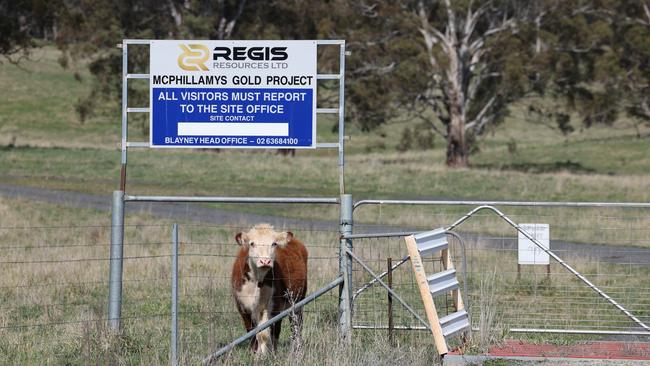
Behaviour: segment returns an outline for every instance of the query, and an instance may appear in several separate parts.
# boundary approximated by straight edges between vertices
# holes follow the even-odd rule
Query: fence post
[[[347,253],[347,249],[352,250],[352,240],[343,238],[344,235],[352,234],[353,221],[352,217],[353,207],[353,200],[350,194],[341,194],[340,219],[340,231],[341,237],[340,242],[339,265],[340,272],[343,278],[343,282],[339,288],[339,313],[340,336],[341,340],[347,343],[351,342],[352,322],[352,261],[350,257]]]
[[[394,347],[393,329],[394,329],[393,313],[392,302],[392,296],[389,292],[388,295],[388,332],[389,346]],[[392,276],[392,268],[393,266],[391,257],[387,257],[387,281],[388,287],[392,289],[392,283],[393,285]]]
[[[115,332],[119,332],[120,328],[122,296],[122,280],[123,258],[124,219],[124,191],[113,191],[111,210],[112,214],[111,219],[111,236],[110,259],[109,289],[108,310],[108,325],[111,330]]]
[[[172,264],[171,273],[172,277],[171,322],[171,366],[178,366],[178,356],[177,352],[178,344],[178,325],[177,320],[178,298],[178,255],[179,251],[178,232],[178,224],[174,223],[172,227]]]

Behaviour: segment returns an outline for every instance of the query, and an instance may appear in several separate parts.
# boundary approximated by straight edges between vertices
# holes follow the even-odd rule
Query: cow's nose
[[[271,267],[272,263],[272,260],[269,258],[264,258],[260,259],[260,265],[263,267]]]

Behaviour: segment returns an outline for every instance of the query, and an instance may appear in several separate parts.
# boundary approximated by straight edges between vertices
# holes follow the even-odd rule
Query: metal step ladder
[[[446,339],[470,328],[470,322],[469,315],[465,310],[459,287],[459,283],[449,250],[446,232],[444,228],[434,230],[405,237],[406,244],[415,276],[418,285],[437,350],[440,355],[444,355],[449,351]],[[433,298],[439,296],[443,296],[451,292],[455,310],[454,312],[439,319]],[[422,256],[429,256],[441,252],[443,271],[427,276],[422,261]]]

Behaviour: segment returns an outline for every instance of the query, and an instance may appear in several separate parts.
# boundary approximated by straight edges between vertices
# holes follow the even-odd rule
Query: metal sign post
[[[150,42],[150,147],[221,148],[316,148],[316,136],[317,41],[225,41],[166,40]]]

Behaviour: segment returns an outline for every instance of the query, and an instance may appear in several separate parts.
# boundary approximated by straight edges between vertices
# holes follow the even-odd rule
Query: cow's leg
[[[247,333],[255,327],[255,325],[252,320],[251,314],[244,312],[240,312],[240,314],[244,323],[245,328]],[[256,352],[257,348],[257,342],[256,338],[252,338],[250,343],[250,347],[252,352]]]
[[[272,345],[271,335],[271,331],[270,327],[263,330],[257,334],[255,338],[256,338],[258,346],[257,350],[257,354],[261,355],[267,352]],[[258,323],[259,325],[269,320],[268,311],[269,310],[265,309],[261,312],[260,319]]]
[[[277,347],[279,340],[279,338],[281,331],[282,320],[278,321],[272,325],[271,329],[272,333],[272,342],[274,351]],[[274,313],[273,316],[277,315],[277,313]]]
[[[269,315],[271,304],[272,287],[264,286],[260,290],[260,298],[256,308],[255,315],[257,315],[256,324],[262,324],[269,320]],[[260,355],[266,353],[271,346],[271,330],[270,327],[256,334],[256,338],[258,345],[257,354]]]

